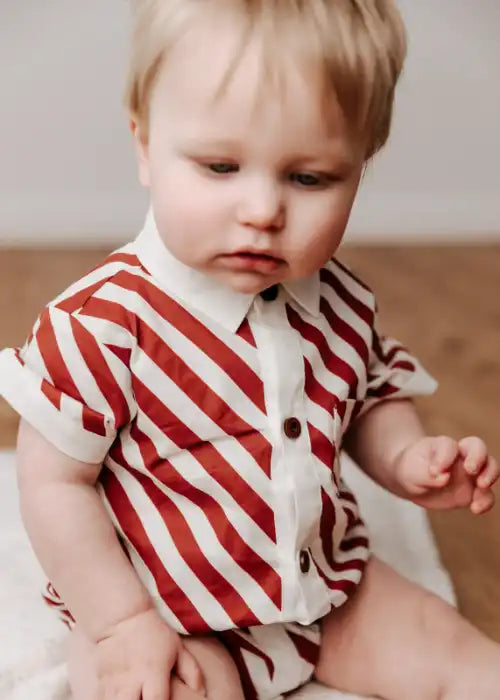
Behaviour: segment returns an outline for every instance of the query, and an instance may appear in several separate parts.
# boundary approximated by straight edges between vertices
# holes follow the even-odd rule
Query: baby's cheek
[[[180,260],[186,264],[190,265],[198,259],[202,259],[205,251],[213,244],[214,231],[220,231],[221,227],[215,216],[213,204],[197,196],[194,189],[189,190],[183,186],[173,191],[167,189],[157,190],[153,199],[153,205],[156,223],[163,241],[169,250]]]
[[[302,277],[310,275],[327,264],[335,253],[341,240],[341,235],[328,228],[319,228],[314,229],[312,228],[302,230],[298,235],[294,235],[293,240],[289,242],[287,261],[294,272],[294,277]]]

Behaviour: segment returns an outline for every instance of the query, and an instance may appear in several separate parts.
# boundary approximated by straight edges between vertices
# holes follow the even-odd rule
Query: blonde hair
[[[202,10],[222,9],[225,13],[232,12],[243,21],[243,40],[241,49],[228,68],[225,84],[229,79],[250,38],[258,32],[262,39],[267,72],[281,60],[286,46],[301,51],[306,58],[315,60],[322,72],[321,79],[331,98],[332,91],[347,121],[366,142],[366,159],[371,158],[386,142],[390,131],[395,89],[406,56],[406,32],[394,0],[133,0],[135,17],[132,38],[132,48],[125,100],[132,122],[140,127],[143,135],[147,139],[150,97],[157,77],[170,48],[188,25],[190,19]]]

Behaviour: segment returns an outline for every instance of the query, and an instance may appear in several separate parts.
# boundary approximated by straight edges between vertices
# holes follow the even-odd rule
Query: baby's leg
[[[234,664],[228,652],[219,641],[211,637],[183,638],[183,643],[197,661],[204,677],[207,693],[208,700],[244,700],[238,673]],[[68,670],[73,700],[94,700],[98,699],[97,688],[97,678],[93,665],[91,654],[92,644],[76,627],[71,633],[68,642]],[[202,696],[190,689],[174,675],[171,685],[172,692],[171,696],[172,700],[201,700]]]
[[[316,678],[327,685],[361,695],[373,695],[392,700],[497,700],[500,696],[500,646],[483,635],[459,615],[455,609],[437,597],[403,578],[376,558],[369,560],[362,583],[356,593],[343,607],[332,611],[324,618],[320,657],[316,670]]]

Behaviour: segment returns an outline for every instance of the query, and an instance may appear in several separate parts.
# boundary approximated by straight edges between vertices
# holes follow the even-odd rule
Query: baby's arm
[[[398,479],[395,466],[398,455],[407,447],[425,436],[425,431],[412,401],[408,399],[381,401],[355,421],[344,436],[343,447],[352,459],[375,481],[385,488],[399,496],[407,497],[407,492]]]
[[[66,456],[49,443],[25,421],[21,421],[18,440],[18,477],[21,513],[34,550],[43,568],[84,632],[93,642],[105,638],[116,624],[122,620],[150,609],[152,605],[148,594],[136,575],[120,545],[110,519],[94,486],[102,466],[83,463]]]
[[[440,508],[469,507],[473,513],[479,514],[490,510],[494,503],[493,485],[500,475],[500,468],[495,458],[490,455],[484,442],[478,437],[467,437],[458,441],[446,436],[427,436],[411,401],[403,399],[383,401],[373,407],[352,424],[344,438],[344,448],[366,473],[382,486],[397,495],[429,508]]]
[[[77,461],[61,453],[25,421],[21,421],[18,440],[18,478],[22,518],[35,552],[44,570],[69,609],[81,630],[96,644],[96,658],[104,684],[109,676],[113,687],[117,687],[117,677],[122,673],[124,683],[136,682],[140,696],[141,673],[148,667],[148,682],[153,683],[157,674],[159,692],[168,681],[169,673],[176,661],[188,671],[189,685],[201,688],[201,680],[193,658],[181,645],[179,635],[168,627],[154,610],[151,600],[122,549],[111,521],[95,488],[101,466]]]

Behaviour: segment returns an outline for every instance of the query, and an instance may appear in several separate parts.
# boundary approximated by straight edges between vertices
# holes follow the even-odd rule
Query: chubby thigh
[[[171,688],[171,700],[199,700],[203,697],[209,700],[244,700],[238,672],[229,654],[222,644],[215,637],[207,636],[205,637],[189,637],[183,638],[183,643],[197,661],[204,678],[207,695],[202,695],[190,689],[175,676],[172,677]],[[68,671],[73,700],[107,700],[98,690],[97,676],[92,655],[92,643],[76,626],[71,632],[68,642]],[[140,700],[140,698],[132,697],[119,700]]]
[[[407,700],[429,700],[448,696],[447,691],[456,668],[457,647],[471,640],[472,647],[481,642],[480,635],[451,605],[417,585],[400,576],[391,568],[373,556],[367,564],[363,578],[355,594],[342,607],[332,610],[322,621],[321,647],[315,673],[317,680],[331,687],[355,694],[388,698],[403,698]]]

